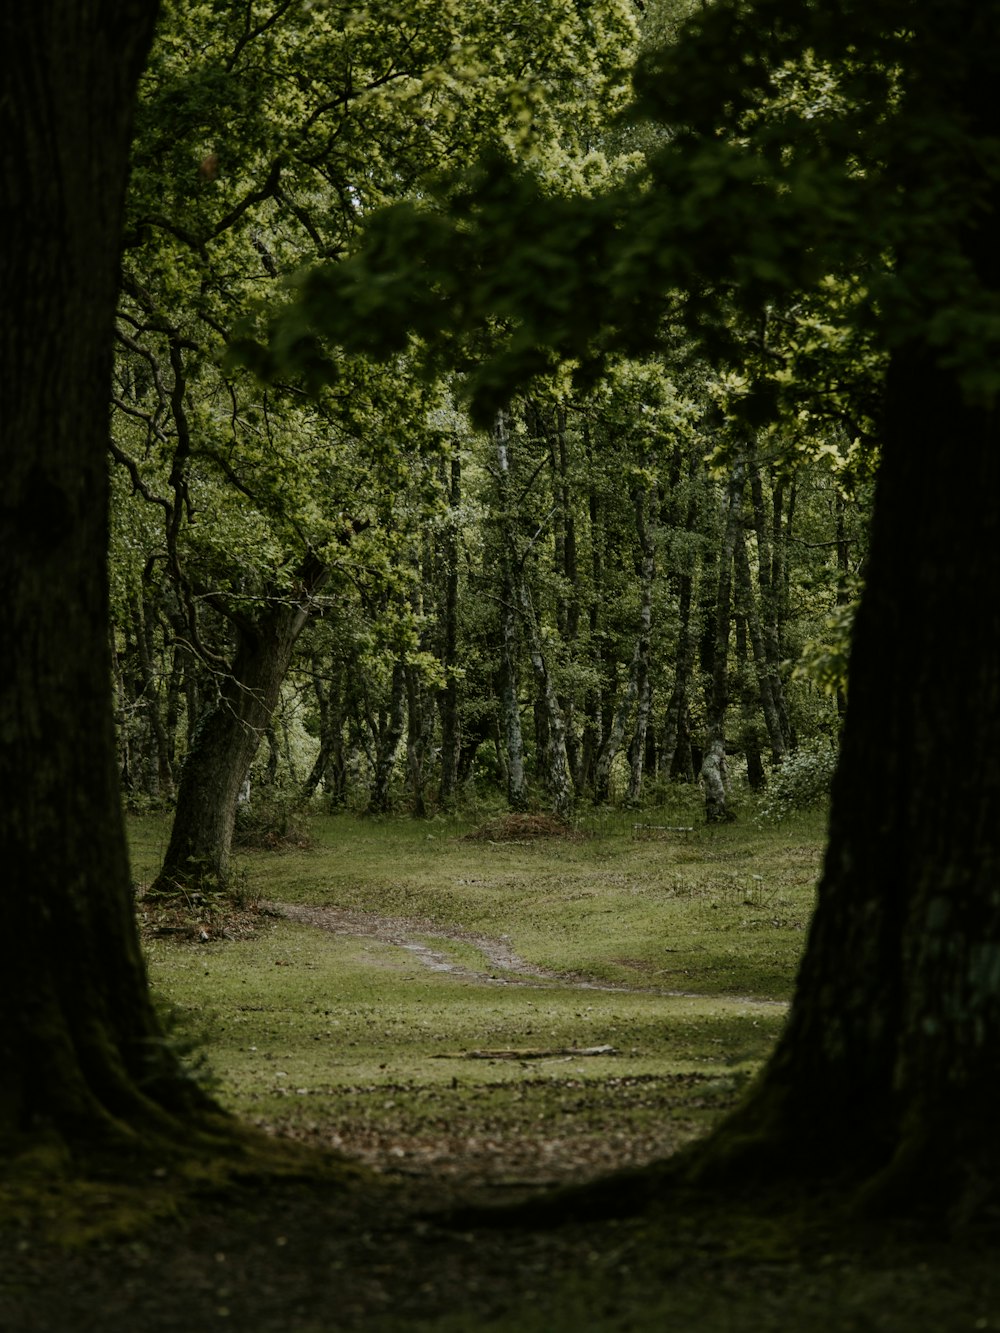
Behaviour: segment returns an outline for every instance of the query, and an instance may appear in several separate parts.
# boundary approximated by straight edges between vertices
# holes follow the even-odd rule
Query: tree
[[[223,344],[259,298],[280,289],[275,280],[314,259],[343,253],[364,216],[380,204],[419,192],[421,180],[489,143],[531,156],[552,174],[581,172],[586,150],[578,142],[621,95],[633,24],[627,0],[602,0],[600,7],[564,0],[542,9],[513,0],[486,7],[463,0],[409,0],[399,9],[351,11],[284,3],[255,25],[239,7],[168,0],[141,89],[118,328],[113,451],[139,498],[157,508],[163,532],[147,555],[144,591],[154,584],[177,625],[172,637],[206,664],[205,724],[194,726],[180,781],[173,836],[156,887],[162,891],[225,884],[236,803],[291,659],[296,635],[332,594],[325,575],[346,558],[338,543],[347,517],[367,516],[436,443],[426,429],[438,386],[421,387],[402,359],[390,371],[341,356],[335,385],[314,402],[286,380],[263,391],[252,377],[217,365]],[[431,719],[411,665],[403,663],[412,776],[419,786],[421,717]],[[381,735],[374,806],[386,804],[400,736],[394,723]],[[204,626],[222,617],[214,645]]]
[[[1000,480],[1000,271],[994,233],[1000,199],[1000,113],[990,92],[1000,76],[997,3],[793,3],[789,0],[719,0],[694,12],[676,43],[647,58],[639,83],[643,107],[672,130],[632,190],[576,201],[554,198],[501,163],[488,164],[472,184],[458,223],[410,209],[375,221],[367,249],[342,269],[318,273],[304,285],[303,304],[317,330],[344,340],[344,301],[379,275],[397,341],[408,324],[461,336],[489,309],[510,319],[507,343],[476,375],[480,411],[562,355],[592,366],[609,346],[650,345],[682,321],[712,357],[743,369],[766,311],[822,301],[831,289],[849,296],[828,303],[827,347],[875,347],[887,364],[872,406],[881,454],[871,551],[851,657],[851,692],[819,900],[785,1038],[745,1106],[700,1152],[705,1172],[743,1165],[821,1176],[840,1169],[863,1181],[866,1197],[923,1199],[973,1209],[995,1198],[1000,1181],[995,1050],[1000,1032],[1000,625],[992,593],[1000,574],[1000,535],[994,497]],[[744,424],[771,420],[797,393],[779,369],[754,371],[741,413]],[[417,271],[401,262],[400,238],[422,261]]]
[[[0,539],[0,576],[9,636],[0,664],[0,835],[6,887],[0,987],[3,1093],[0,1099],[0,1142],[14,1150],[31,1140],[64,1145],[180,1141],[208,1102],[181,1070],[164,1041],[150,1001],[135,924],[115,762],[108,642],[107,402],[122,216],[135,85],[148,48],[157,6],[147,0],[93,0],[41,5],[11,0],[0,19],[0,163],[5,219],[0,278],[4,299],[0,352],[0,424],[5,474]]]

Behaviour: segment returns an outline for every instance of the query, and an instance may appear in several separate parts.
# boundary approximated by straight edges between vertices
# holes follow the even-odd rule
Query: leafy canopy
[[[656,345],[674,320],[695,331],[714,357],[739,365],[761,350],[766,316],[777,308],[815,331],[806,352],[822,362],[831,347],[874,373],[878,351],[918,342],[958,374],[969,399],[989,403],[1000,389],[1000,293],[983,274],[1000,166],[1000,144],[990,100],[1000,78],[997,4],[911,4],[895,0],[719,0],[692,12],[671,42],[645,53],[636,70],[633,115],[664,127],[640,169],[607,190],[569,196],[495,151],[435,200],[416,200],[366,218],[362,244],[344,261],[314,268],[297,282],[295,303],[276,317],[264,343],[241,351],[265,372],[306,362],[317,379],[332,371],[321,349],[331,343],[383,356],[408,345],[409,335],[465,349],[489,316],[499,322],[500,336],[474,370],[470,387],[484,417],[520,383],[563,358],[577,361],[586,373],[613,347],[633,351]],[[779,397],[788,359],[779,355],[775,373],[758,363],[756,415],[763,420]]]

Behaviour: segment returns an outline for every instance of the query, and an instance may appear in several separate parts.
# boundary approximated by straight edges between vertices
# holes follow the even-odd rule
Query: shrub
[[[784,759],[780,766],[773,770],[764,803],[757,815],[757,822],[778,822],[792,812],[811,808],[825,800],[829,795],[838,755],[837,747],[828,740],[817,739],[804,743]]]

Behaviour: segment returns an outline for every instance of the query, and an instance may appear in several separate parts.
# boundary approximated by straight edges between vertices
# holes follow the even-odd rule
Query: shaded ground
[[[849,1333],[943,1333],[1000,1327],[995,1251],[982,1236],[946,1246],[846,1221],[818,1200],[807,1215],[795,1203],[701,1198],[664,1189],[661,1209],[632,1220],[589,1221],[579,1213],[557,1228],[539,1227],[523,1216],[516,1228],[496,1229],[467,1216],[448,1218],[446,1191],[370,1187],[364,1192],[264,1182],[192,1201],[185,1214],[130,1235],[76,1250],[53,1250],[28,1232],[6,1237],[0,1262],[0,1326],[8,1333],[184,1333],[227,1327],[250,1333],[310,1333],[362,1329],[375,1333],[417,1328],[446,1333],[484,1329],[521,1333],[651,1333],[672,1328],[687,1333],[794,1333],[817,1329]]]

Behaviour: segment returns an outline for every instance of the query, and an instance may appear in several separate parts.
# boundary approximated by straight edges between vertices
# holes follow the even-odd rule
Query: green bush
[[[837,761],[838,749],[833,743],[819,738],[804,743],[784,759],[780,766],[773,770],[763,804],[756,817],[758,822],[777,822],[793,812],[813,808],[828,798]]]

